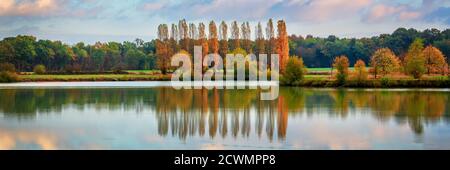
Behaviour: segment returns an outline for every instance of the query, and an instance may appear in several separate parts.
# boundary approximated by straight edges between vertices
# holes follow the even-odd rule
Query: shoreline
[[[408,79],[372,79],[359,82],[355,80],[350,80],[346,81],[343,85],[339,85],[335,80],[325,79],[307,79],[295,85],[283,84],[281,82],[280,86],[285,87],[302,87],[325,88],[450,88],[450,79],[424,79],[420,80]],[[0,84],[23,83],[67,82],[139,82],[137,81],[146,82],[169,82],[171,79],[169,75],[155,75],[151,76],[147,75],[116,75],[112,76],[104,75],[87,76],[81,75],[74,75],[64,76],[56,75],[52,77],[47,76],[43,75],[44,76],[32,77],[21,77],[18,82],[4,83],[0,83]]]

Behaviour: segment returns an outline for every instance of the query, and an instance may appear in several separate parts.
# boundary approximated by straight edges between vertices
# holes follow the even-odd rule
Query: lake
[[[450,89],[325,89],[281,87],[279,99],[272,101],[259,101],[260,90],[241,90],[176,90],[168,86],[168,82],[78,82],[76,83],[21,83],[0,85],[0,149],[77,149],[151,149],[189,149],[237,149],[254,150],[317,149],[321,150],[362,149],[450,149]]]

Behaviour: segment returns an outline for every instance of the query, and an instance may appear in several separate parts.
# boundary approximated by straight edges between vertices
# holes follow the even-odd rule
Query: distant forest
[[[289,36],[290,55],[294,55],[301,56],[308,67],[330,67],[333,57],[346,54],[352,66],[358,59],[361,59],[368,63],[372,54],[378,49],[383,48],[389,48],[401,59],[403,59],[409,47],[415,39],[419,38],[422,39],[425,46],[432,45],[440,49],[447,58],[448,59],[450,55],[450,28],[443,31],[436,29],[427,29],[423,31],[419,31],[415,29],[398,28],[391,34],[381,34],[381,35],[368,38],[339,38],[332,35],[326,38],[312,37],[314,36],[309,35],[305,37],[293,35]]]
[[[156,49],[157,40],[153,40],[148,42],[138,39],[132,42],[111,42],[103,43],[99,42],[92,45],[88,45],[81,42],[74,45],[69,45],[60,41],[40,40],[32,36],[21,36],[5,38],[0,43],[0,63],[13,63],[18,71],[32,71],[34,66],[41,64],[45,65],[48,71],[58,72],[63,71],[79,72],[86,71],[110,71],[127,69],[130,70],[141,70],[158,69],[158,57]],[[346,55],[349,59],[351,66],[355,63],[357,59],[361,59],[369,64],[370,57],[377,49],[386,47],[391,49],[395,54],[401,58],[404,56],[409,46],[415,39],[419,38],[423,39],[425,46],[432,45],[438,48],[443,52],[446,57],[450,56],[450,28],[443,31],[436,29],[429,29],[422,31],[411,29],[399,28],[391,34],[384,34],[368,38],[340,38],[332,35],[326,38],[315,37],[310,35],[305,37],[297,35],[292,35],[288,36],[289,42],[289,55],[302,57],[307,67],[311,68],[320,67],[330,67],[335,56]],[[218,49],[233,53],[236,43],[241,44],[246,53],[257,53],[262,44],[269,44],[270,42],[263,34],[261,24],[255,27],[255,41],[248,38],[251,33],[250,26],[246,23],[242,24],[244,30],[239,33],[240,27],[234,23],[231,28],[233,37],[228,38],[227,34],[223,34],[223,31],[228,30],[226,25],[219,27],[219,35],[212,38],[218,38]],[[270,30],[266,28],[265,33],[274,37],[274,33],[275,29]],[[226,49],[219,45],[230,42]],[[202,33],[204,38],[209,38],[206,33]],[[205,26],[202,24],[200,29],[205,30]],[[184,41],[178,38],[174,38],[178,41]],[[174,29],[178,25],[172,25]],[[179,32],[179,29],[173,31]],[[207,43],[212,41],[204,41]],[[214,26],[212,28],[218,29]]]

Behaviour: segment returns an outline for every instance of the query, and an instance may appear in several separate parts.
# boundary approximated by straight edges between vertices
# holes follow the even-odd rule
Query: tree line
[[[60,41],[42,40],[37,40],[37,37],[18,35],[20,36],[6,38],[0,41],[0,63],[8,63],[14,65],[17,71],[32,71],[35,66],[40,65],[44,65],[47,71],[56,72],[102,72],[127,69],[139,70],[144,69],[156,69],[155,41],[145,42],[141,39],[137,39],[133,42],[122,42],[124,43],[110,42],[104,43],[98,42],[93,45],[87,45],[81,42],[74,45],[67,45]]]
[[[355,64],[357,60],[362,59],[365,63],[369,63],[372,55],[379,49],[388,48],[397,56],[402,60],[405,58],[410,45],[417,39],[422,39],[424,46],[433,46],[440,50],[446,57],[450,56],[450,28],[443,31],[436,29],[427,29],[423,31],[419,31],[415,29],[398,28],[391,34],[384,34],[367,38],[341,38],[331,35],[325,38],[315,37],[308,35],[305,37],[298,35],[290,35],[289,38],[290,55],[301,56],[307,66],[311,68],[324,67],[331,67],[335,57],[343,55],[347,56],[351,65]]]
[[[431,45],[442,52],[444,56],[450,56],[450,28],[443,31],[436,29],[429,29],[422,31],[411,29],[399,28],[391,34],[384,34],[368,38],[339,38],[332,35],[326,38],[314,37],[309,34],[305,37],[297,35],[288,35],[285,21],[279,21],[275,23],[271,19],[265,23],[258,23],[253,29],[248,22],[239,23],[235,21],[228,23],[222,21],[219,25],[212,21],[207,24],[202,23],[196,24],[181,20],[176,24],[162,24],[158,26],[158,35],[157,39],[147,42],[137,38],[134,42],[108,42],[104,43],[98,42],[92,45],[81,43],[69,45],[60,41],[40,40],[32,36],[22,35],[6,38],[0,41],[0,63],[9,63],[15,66],[17,71],[32,71],[36,65],[44,65],[49,72],[104,72],[128,69],[136,70],[149,69],[159,69],[165,73],[170,71],[170,57],[174,54],[181,51],[192,55],[194,46],[202,46],[203,56],[210,53],[216,53],[223,57],[230,53],[235,54],[239,53],[245,55],[251,53],[258,55],[264,53],[268,54],[279,53],[281,59],[280,63],[282,72],[285,68],[289,56],[298,56],[303,59],[305,66],[310,68],[321,67],[331,67],[336,56],[346,55],[351,66],[360,59],[366,63],[370,63],[372,55],[379,49],[388,48],[401,60],[405,58],[410,45],[414,40],[419,38],[423,40],[423,45],[426,47]]]

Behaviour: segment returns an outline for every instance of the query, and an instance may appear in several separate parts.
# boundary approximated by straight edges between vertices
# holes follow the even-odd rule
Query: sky
[[[0,0],[0,39],[22,34],[33,35],[41,39],[59,40],[71,44],[83,41],[91,44],[97,41],[132,41],[137,38],[148,41],[156,37],[158,25],[164,23],[168,24],[175,23],[182,19],[195,23],[203,22],[207,23],[213,19],[218,23],[223,20],[230,23],[234,20],[241,22],[248,21],[254,26],[260,21],[264,26],[269,18],[286,20],[289,34],[308,35],[323,37],[334,35],[341,37],[368,37],[386,33],[391,33],[397,28],[402,27],[423,30],[427,28],[437,28],[441,30],[450,28],[450,0]]]

